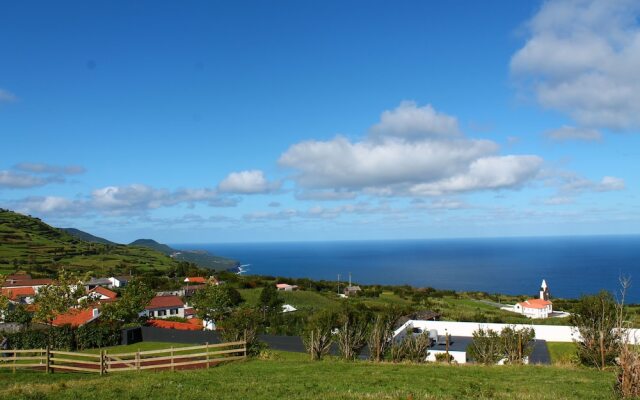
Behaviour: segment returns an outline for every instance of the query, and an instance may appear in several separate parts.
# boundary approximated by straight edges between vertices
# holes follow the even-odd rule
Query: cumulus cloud
[[[384,111],[380,118],[380,122],[371,127],[370,131],[371,137],[384,136],[382,137],[394,136],[410,140],[415,139],[422,139],[426,137],[439,137],[456,136],[460,134],[458,123],[456,118],[443,113],[437,112],[430,103],[420,108],[414,101],[403,101],[396,109]]]
[[[17,96],[11,92],[7,90],[0,88],[0,103],[4,102],[7,103],[13,102],[17,101]]]
[[[640,126],[640,27],[638,21],[640,14],[640,3],[632,0],[610,1],[584,0],[561,0],[545,2],[540,10],[528,24],[529,36],[524,46],[512,56],[510,68],[514,76],[528,80],[539,103],[545,107],[567,113],[582,126],[618,130],[634,129]]]
[[[234,172],[230,173],[225,179],[220,182],[218,188],[221,192],[241,194],[254,194],[267,193],[276,190],[280,187],[280,183],[270,183],[264,175],[263,171],[257,170],[245,170],[247,171]]]
[[[72,165],[64,166],[54,165],[43,163],[34,163],[25,162],[14,165],[14,169],[26,172],[36,173],[43,174],[52,174],[73,175],[82,174],[87,171],[84,167],[77,165]]]
[[[601,140],[602,136],[598,130],[594,129],[573,127],[574,126],[563,126],[559,128],[545,132],[545,136],[554,141],[596,141]]]
[[[498,156],[499,147],[495,142],[466,138],[458,131],[456,119],[435,111],[431,106],[419,107],[414,103],[403,102],[395,110],[383,112],[379,123],[372,127],[368,136],[358,141],[351,141],[341,135],[329,141],[310,140],[292,145],[279,159],[279,164],[297,172],[293,178],[302,189],[311,193],[345,194],[361,191],[372,195],[391,196],[398,195],[427,196],[476,190],[489,190],[518,187],[535,177],[542,163],[542,159],[532,155]]]

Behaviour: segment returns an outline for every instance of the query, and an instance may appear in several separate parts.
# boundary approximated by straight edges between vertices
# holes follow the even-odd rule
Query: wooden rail
[[[51,374],[57,370],[65,371],[96,373],[101,375],[114,372],[127,371],[137,371],[153,369],[167,369],[171,370],[209,367],[224,362],[245,359],[247,355],[246,342],[241,341],[226,343],[184,347],[173,347],[166,349],[110,354],[104,350],[97,354],[61,351],[42,349],[0,350],[0,368],[10,368],[14,370],[22,368],[39,369]]]

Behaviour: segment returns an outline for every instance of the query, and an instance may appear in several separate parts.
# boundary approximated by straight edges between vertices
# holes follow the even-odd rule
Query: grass
[[[120,398],[140,399],[163,398],[191,399],[200,398],[234,399],[238,398],[259,399],[288,398],[315,399],[458,399],[462,398],[495,399],[612,399],[613,373],[581,368],[532,366],[498,366],[494,367],[392,364],[376,364],[368,362],[346,362],[335,360],[316,362],[309,361],[305,354],[275,352],[273,359],[230,363],[216,368],[174,372],[147,372],[114,374],[103,377],[94,375],[58,373],[51,375],[36,372],[0,373],[0,399],[78,399],[95,398],[97,393],[103,399]]]
[[[565,365],[572,364],[576,358],[576,343],[556,342],[547,342],[547,347],[553,364],[558,364]]]
[[[290,292],[280,291],[279,294],[285,302],[286,304],[290,304],[299,310],[317,310],[335,307],[340,304],[336,294],[330,293],[324,293],[309,291],[294,291]],[[248,305],[254,306],[258,304],[258,300],[262,289],[260,287],[255,289],[240,289],[239,291]]]

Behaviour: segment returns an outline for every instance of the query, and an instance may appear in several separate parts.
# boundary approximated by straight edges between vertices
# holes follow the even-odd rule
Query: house
[[[32,287],[15,287],[13,288],[2,288],[1,292],[3,296],[7,297],[12,303],[32,304],[34,300],[36,293],[35,289]]]
[[[141,312],[141,316],[145,316],[155,318],[180,317],[185,318],[185,304],[178,296],[170,295],[168,296],[155,296],[145,308],[144,312]]]
[[[195,293],[197,291],[206,287],[206,285],[204,284],[197,284],[199,285],[184,286],[181,288],[181,292],[184,297],[192,297]]]
[[[82,297],[80,300],[87,298],[89,298],[92,300],[102,302],[107,302],[115,300],[118,294],[104,287],[98,286],[93,289],[89,291],[87,295]]]
[[[115,276],[113,277],[106,278],[111,282],[110,288],[120,288],[124,287],[133,279],[132,276]]]
[[[86,324],[95,320],[100,316],[100,312],[98,308],[91,308],[83,309],[77,308],[73,308],[62,314],[57,315],[52,323],[53,326],[57,326],[70,325],[74,327],[78,327]]]
[[[539,298],[535,299],[530,299],[520,302],[513,306],[513,311],[524,315],[532,319],[547,318],[553,313],[552,303],[549,299],[549,289],[545,280],[543,280],[540,289]]]
[[[29,274],[13,274],[6,277],[1,289],[2,294],[7,297],[13,302],[18,303],[31,304],[35,297],[41,287],[53,284],[55,282],[51,279],[33,279]]]
[[[199,284],[204,284],[211,283],[209,284],[219,285],[220,281],[215,277],[213,276],[208,277],[210,278],[200,277],[186,277],[183,282],[188,284],[192,283]]]
[[[38,288],[44,286],[53,284],[55,282],[51,279],[33,279],[31,275],[25,274],[13,274],[15,275],[10,275],[5,278],[5,282],[2,284],[2,288],[16,288],[31,287],[37,292]]]
[[[296,285],[291,285],[284,283],[277,283],[276,286],[277,290],[282,291],[293,291],[298,290],[298,286]]]
[[[85,287],[87,291],[89,291],[99,286],[107,287],[108,288],[112,288],[113,286],[112,281],[108,278],[97,278],[91,277],[89,281],[85,282]]]
[[[354,286],[350,285],[344,289],[344,295],[348,297],[355,296],[362,290],[359,286],[355,285]]]

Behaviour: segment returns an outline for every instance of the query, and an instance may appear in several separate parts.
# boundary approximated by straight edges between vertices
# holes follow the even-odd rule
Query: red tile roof
[[[530,299],[523,302],[517,303],[520,304],[523,308],[538,309],[542,309],[552,304],[551,302],[546,300],[540,299]]]
[[[55,326],[70,325],[76,327],[83,325],[97,318],[97,316],[94,316],[94,308],[89,308],[87,309],[71,309],[67,312],[59,315],[54,319],[52,324]]]
[[[207,279],[203,277],[189,277],[185,278],[184,282],[195,283],[206,283],[207,281]]]
[[[17,300],[21,297],[31,297],[35,296],[35,290],[31,287],[18,287],[14,288],[2,288],[2,294],[11,300]]]
[[[115,299],[113,298],[117,297],[117,293],[103,287],[99,286],[97,286],[88,293],[97,293],[101,295],[105,296],[110,299]]]
[[[168,321],[160,319],[155,319],[148,321],[148,325],[153,327],[169,329],[184,330],[188,330],[199,331],[203,330],[203,325],[201,319],[194,318],[187,321],[189,322],[180,322]]]
[[[155,296],[151,301],[145,308],[146,310],[167,308],[184,307],[183,301],[177,296]]]

